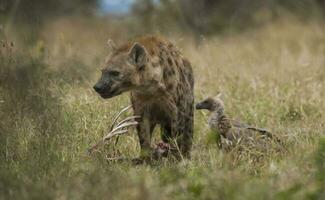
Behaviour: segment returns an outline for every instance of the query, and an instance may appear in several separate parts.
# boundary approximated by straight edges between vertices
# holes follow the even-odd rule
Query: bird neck
[[[218,126],[218,130],[225,138],[225,136],[227,132],[232,126],[230,121],[226,114],[225,114],[223,109],[219,109],[211,112],[211,118],[212,118],[217,122]]]

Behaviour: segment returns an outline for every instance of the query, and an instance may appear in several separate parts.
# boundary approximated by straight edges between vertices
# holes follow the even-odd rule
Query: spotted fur
[[[135,40],[122,45],[113,51],[112,55],[106,61],[101,78],[94,88],[105,98],[110,98],[127,91],[131,91],[131,98],[134,114],[141,116],[137,130],[141,147],[141,155],[144,157],[149,157],[152,151],[151,144],[152,133],[156,125],[161,125],[161,135],[164,142],[175,143],[184,157],[190,157],[190,150],[192,145],[193,133],[193,123],[194,97],[193,93],[194,81],[191,64],[171,42],[161,37],[151,36],[147,36]],[[113,72],[120,75],[118,78],[110,76]]]

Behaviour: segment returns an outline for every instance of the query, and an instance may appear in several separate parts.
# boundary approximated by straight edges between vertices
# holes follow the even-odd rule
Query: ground
[[[79,43],[74,37],[74,32],[68,30],[55,32],[60,24],[47,27],[47,37],[29,50],[30,58],[13,57],[17,62],[8,63],[16,68],[16,74],[9,73],[9,78],[1,88],[0,98],[1,138],[0,199],[198,199],[319,199],[324,198],[324,163],[325,141],[321,139],[324,135],[325,109],[325,26],[315,23],[286,22],[272,24],[241,33],[205,38],[199,43],[188,37],[171,36],[170,39],[182,49],[184,55],[192,62],[196,81],[195,90],[196,103],[205,97],[222,92],[224,96],[226,111],[232,117],[256,126],[266,128],[281,136],[286,145],[287,151],[282,154],[270,152],[258,163],[252,161],[249,157],[236,157],[235,153],[225,154],[219,150],[213,140],[207,124],[207,112],[195,112],[195,127],[192,159],[177,163],[165,161],[151,165],[133,165],[129,162],[115,163],[107,163],[104,156],[113,150],[109,146],[89,158],[86,150],[104,135],[115,113],[129,104],[128,93],[108,100],[101,99],[91,88],[98,76],[102,57],[110,51],[105,48],[104,34],[100,31],[96,32],[96,37],[87,37],[95,32],[77,31]],[[139,146],[135,131],[131,131],[129,136],[123,136],[118,145],[121,155],[130,158],[138,156]],[[93,38],[87,45],[82,38]],[[83,25],[75,24],[75,30],[81,29]],[[158,142],[158,128],[156,134]]]

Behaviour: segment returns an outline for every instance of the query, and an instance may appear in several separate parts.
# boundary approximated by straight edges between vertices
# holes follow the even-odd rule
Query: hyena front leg
[[[151,144],[151,138],[153,127],[153,125],[151,121],[150,120],[149,116],[148,116],[145,114],[143,115],[141,120],[137,126],[137,131],[140,143],[141,150],[140,157],[141,158],[145,160],[146,160],[150,159],[152,151]]]
[[[165,122],[165,123],[161,125],[161,137],[163,142],[165,143],[169,143],[171,138],[172,138],[171,123],[169,122]]]

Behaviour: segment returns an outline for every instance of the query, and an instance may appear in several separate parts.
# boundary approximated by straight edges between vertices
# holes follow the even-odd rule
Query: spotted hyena
[[[152,152],[151,145],[151,141],[152,133],[156,125],[161,125],[161,136],[163,141],[167,143],[175,142],[183,156],[189,157],[192,144],[193,132],[193,115],[194,101],[193,90],[194,82],[192,68],[190,62],[182,56],[181,52],[170,42],[163,38],[154,36],[146,36],[113,49],[113,53],[108,58],[102,71],[101,77],[94,87],[95,91],[99,93],[103,99],[114,97],[127,91],[131,91],[131,100],[133,109],[135,115],[140,115],[139,123],[137,127],[138,136],[140,141],[141,151],[141,156],[145,158],[150,157]]]

